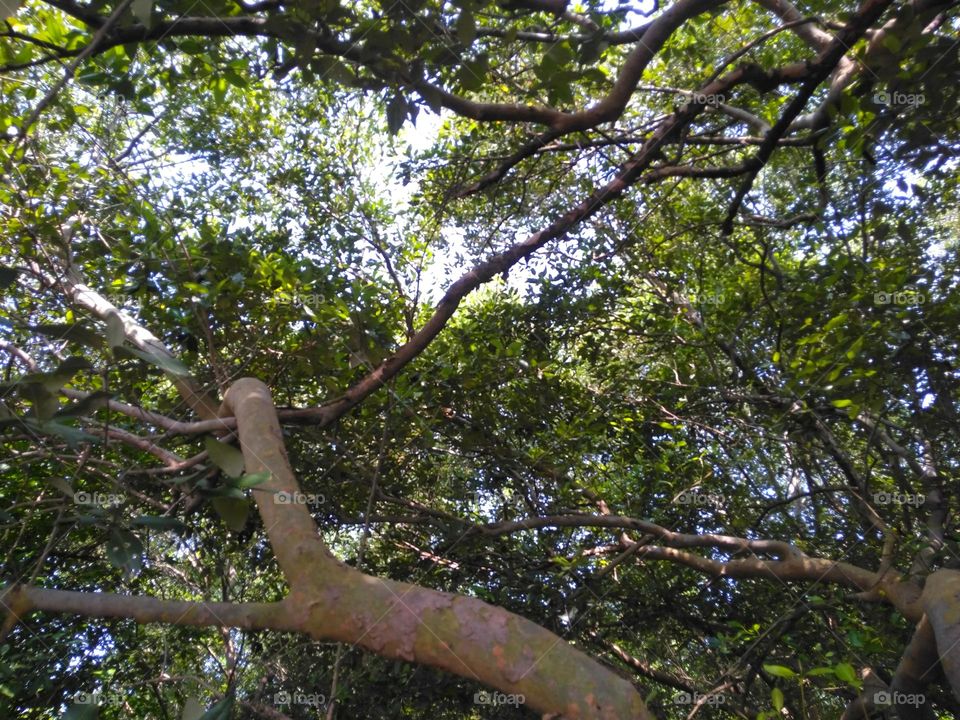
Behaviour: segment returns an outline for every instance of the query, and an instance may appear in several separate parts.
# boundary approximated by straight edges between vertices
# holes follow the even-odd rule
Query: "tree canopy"
[[[40,719],[550,718],[554,719],[811,718],[934,720],[960,717],[960,347],[960,224],[957,173],[960,144],[960,29],[955,0],[750,1],[380,0],[0,0],[0,638],[0,715]]]

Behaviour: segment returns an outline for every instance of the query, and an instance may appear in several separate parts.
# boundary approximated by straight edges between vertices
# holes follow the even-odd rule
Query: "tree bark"
[[[927,579],[921,599],[935,637],[940,664],[955,697],[960,699],[960,571],[945,569],[941,569],[930,575]]]
[[[271,480],[258,487],[254,495],[274,552],[291,588],[290,598],[298,626],[314,638],[356,644],[382,656],[433,666],[477,681],[508,694],[523,695],[527,706],[542,713],[573,720],[645,720],[651,717],[636,689],[627,681],[550,632],[521,617],[478,600],[366,575],[338,561],[324,544],[305,503],[285,501],[303,496],[286,458],[279,422],[267,387],[255,379],[238,380],[224,398],[223,414],[236,416],[247,472],[270,472]]]

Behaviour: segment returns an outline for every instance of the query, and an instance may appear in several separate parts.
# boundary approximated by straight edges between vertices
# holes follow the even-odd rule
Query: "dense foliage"
[[[947,642],[960,600],[918,601],[927,577],[958,571],[960,255],[957,176],[959,28],[954,1],[881,2],[680,0],[670,5],[557,0],[388,2],[180,0],[0,0],[0,359],[0,584],[206,602],[259,603],[283,599],[287,584],[251,500],[265,477],[242,473],[210,411],[237,377],[260,377],[274,395],[291,464],[326,543],[339,559],[372,575],[482,599],[550,630],[633,682],[657,718],[960,717],[960,646]],[[475,681],[338,643],[270,630],[146,623],[71,607],[18,618],[10,600],[0,653],[0,716],[27,718],[523,718],[535,713]]]

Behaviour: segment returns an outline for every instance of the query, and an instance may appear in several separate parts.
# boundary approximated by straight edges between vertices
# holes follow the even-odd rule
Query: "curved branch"
[[[630,52],[609,94],[594,105],[580,112],[568,113],[550,108],[514,104],[476,102],[443,90],[424,79],[407,77],[408,84],[426,99],[433,100],[459,115],[481,121],[505,121],[534,123],[544,125],[560,134],[564,134],[591,128],[619,117],[626,107],[647,66],[674,32],[686,21],[723,4],[727,0],[679,0],[644,28],[640,43]]]
[[[921,601],[928,618],[935,638],[940,664],[955,697],[960,697],[960,570],[941,569],[927,578]]]
[[[107,437],[145,452],[163,461],[168,469],[180,469],[184,462],[183,458],[155,444],[148,439],[114,427],[107,427],[106,432]]]
[[[634,686],[548,631],[523,618],[470,597],[460,596],[369,576],[338,561],[326,547],[305,504],[276,502],[276,492],[299,494],[299,486],[287,461],[278,419],[267,387],[257,380],[245,379],[235,382],[225,395],[224,414],[235,414],[247,472],[269,472],[271,477],[254,495],[275,554],[291,586],[291,597],[300,629],[315,638],[356,644],[380,655],[430,665],[478,681],[507,693],[523,694],[529,707],[547,714],[584,720],[645,720],[651,718]]]
[[[641,548],[637,554],[638,561],[645,559],[663,560],[686,566],[711,577],[774,579],[785,582],[792,581],[803,581],[826,582],[866,592],[875,589],[875,596],[891,604],[907,619],[918,622],[923,613],[920,602],[921,590],[915,583],[903,580],[897,573],[890,572],[883,575],[844,562],[806,556],[784,560],[764,560],[756,558],[744,558],[725,561],[714,560],[670,547],[648,545]]]
[[[651,522],[617,515],[561,515],[557,516],[536,517],[482,526],[481,531],[486,535],[497,537],[521,531],[551,527],[610,527],[636,530],[654,537],[671,547],[683,548],[702,547],[715,547],[734,552],[749,552],[759,555],[768,555],[782,559],[806,557],[800,550],[786,542],[771,540],[755,540],[716,534],[690,534],[678,533]]]
[[[929,684],[935,680],[939,667],[936,640],[928,618],[925,614],[917,625],[913,635],[900,660],[890,684],[891,698],[901,720],[935,720],[935,715],[924,692]],[[919,699],[919,703],[907,702],[908,697],[910,700]]]
[[[203,434],[219,431],[228,431],[236,428],[236,418],[217,418],[209,420],[190,422],[179,421],[164,415],[147,410],[141,407],[113,400],[107,400],[106,407],[111,410],[131,418],[163,429],[169,435]],[[83,400],[89,397],[90,393],[69,388],[61,388],[60,393],[66,397],[78,400]]]
[[[0,591],[0,605],[7,611],[0,639],[32,611],[73,613],[89,617],[115,617],[179,625],[276,629],[303,632],[317,639],[353,643],[383,656],[434,666],[522,697],[530,708],[551,716],[586,720],[653,720],[632,684],[545,629],[517,615],[475,599],[368,576],[336,559],[325,545],[306,505],[296,500],[302,495],[286,456],[277,414],[266,386],[254,379],[241,379],[227,391],[224,402],[225,414],[235,414],[247,472],[269,472],[270,479],[253,493],[272,547],[292,593],[280,603],[248,604],[166,601],[155,598],[15,586]],[[278,493],[290,493],[286,500],[278,500]]]

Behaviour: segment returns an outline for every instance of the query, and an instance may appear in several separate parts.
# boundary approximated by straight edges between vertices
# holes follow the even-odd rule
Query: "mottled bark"
[[[285,455],[279,423],[267,387],[254,379],[236,381],[225,397],[223,413],[236,416],[247,472],[269,471],[272,480],[258,487],[255,497],[274,552],[292,588],[290,597],[295,625],[315,638],[356,644],[380,655],[438,667],[508,693],[524,695],[528,708],[570,719],[638,720],[651,717],[631,684],[552,633],[523,618],[478,600],[369,576],[341,563],[327,549],[305,504],[277,502],[278,492],[294,496],[301,492]]]
[[[927,578],[921,601],[928,618],[935,638],[940,664],[955,697],[960,698],[960,571],[943,569],[932,574]]]

